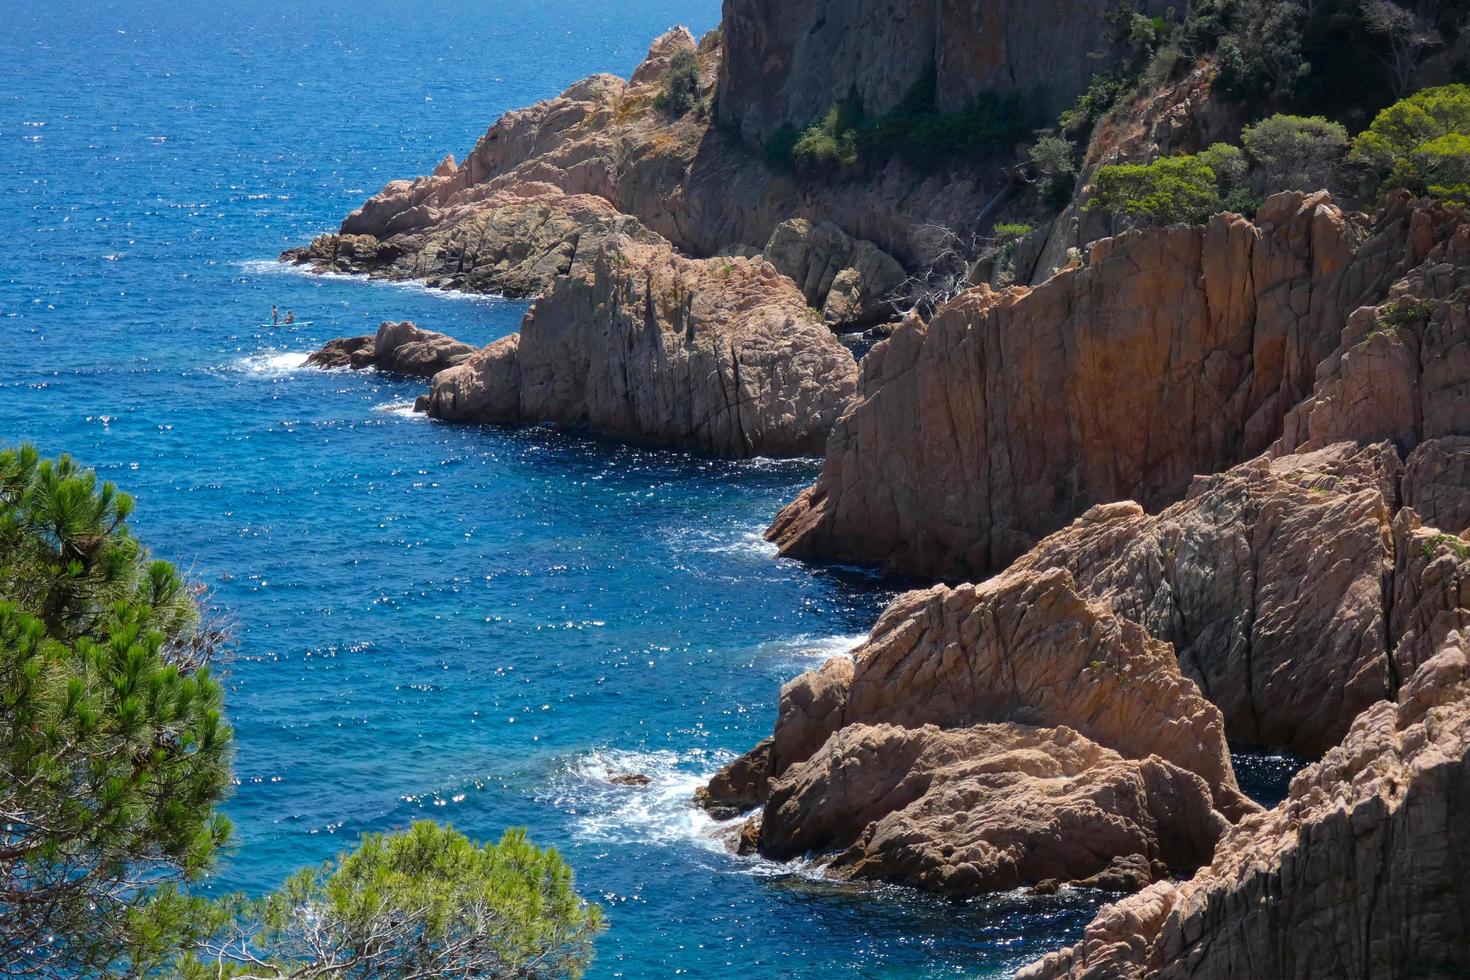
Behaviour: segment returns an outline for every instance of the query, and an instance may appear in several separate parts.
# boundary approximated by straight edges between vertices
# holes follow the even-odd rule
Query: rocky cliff
[[[1323,195],[1280,194],[1252,220],[1220,214],[1204,226],[1129,233],[1093,244],[1086,262],[1034,288],[973,289],[942,307],[928,324],[911,319],[865,360],[856,398],[834,430],[819,481],[782,512],[769,532],[785,553],[859,560],[922,576],[974,577],[1000,568],[1095,503],[1133,498],[1149,509],[1180,499],[1196,474],[1214,472],[1261,453],[1283,434],[1283,417],[1313,389],[1316,365],[1337,349],[1350,312],[1379,300],[1457,227],[1457,212],[1398,200],[1375,219],[1344,213]]]
[[[493,344],[459,366],[437,375],[423,406],[432,417],[452,421],[503,422],[551,422],[637,440],[691,446],[726,457],[816,453],[854,388],[857,370],[853,356],[810,309],[793,283],[761,259],[685,259],[665,243],[612,235],[559,279],[528,313],[519,334]]]
[[[722,27],[727,53],[718,91],[717,119],[754,143],[763,143],[782,126],[800,129],[818,122],[831,106],[855,93],[866,112],[877,116],[899,105],[922,78],[931,85],[940,111],[958,111],[982,93],[1020,95],[1037,120],[1050,120],[1086,89],[1094,74],[1118,54],[1118,44],[1106,16],[1118,8],[1108,0],[796,0],[726,0]],[[1146,0],[1133,6],[1150,17],[1166,13],[1163,0]]]
[[[1378,702],[1358,717],[1342,744],[1294,778],[1288,799],[1272,811],[1246,818],[1225,833],[1210,864],[1183,884],[1161,882],[1100,912],[1076,947],[1047,957],[1018,974],[1024,980],[1206,980],[1247,977],[1377,980],[1384,977],[1460,977],[1470,973],[1470,893],[1464,882],[1470,847],[1465,821],[1470,809],[1470,663],[1462,635],[1452,632],[1405,686],[1396,702]]]

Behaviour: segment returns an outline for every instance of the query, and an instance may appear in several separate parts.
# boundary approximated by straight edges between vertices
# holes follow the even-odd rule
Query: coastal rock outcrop
[[[993,573],[1097,502],[1134,499],[1150,510],[1181,498],[1196,474],[1216,472],[1261,453],[1282,435],[1282,417],[1313,388],[1315,366],[1336,349],[1351,310],[1384,297],[1392,284],[1454,231],[1455,212],[1399,199],[1375,220],[1344,213],[1323,194],[1288,193],[1271,198],[1252,221],[1224,213],[1204,225],[1133,232],[1093,244],[1086,265],[1060,273],[1037,288],[973,289],[942,307],[928,324],[912,318],[865,358],[857,396],[832,433],[820,479],[782,512],[768,533],[786,554],[859,560],[918,575],[964,578]],[[1387,436],[1359,430],[1351,438]]]
[[[326,271],[371,275],[392,280],[421,280],[436,287],[520,297],[539,295],[571,267],[580,249],[594,249],[609,233],[649,236],[636,220],[621,214],[603,198],[588,194],[567,194],[549,185],[524,184],[510,190],[440,201],[435,193],[460,179],[456,173],[391,183],[379,196],[344,222],[344,232],[321,235],[307,247],[284,252],[282,259]]]
[[[1181,668],[1222,711],[1231,741],[1286,749],[1313,758],[1339,742],[1357,713],[1396,691],[1386,591],[1394,563],[1393,521],[1401,463],[1389,444],[1362,447],[1347,442],[1310,454],[1252,460],[1221,474],[1196,478],[1184,500],[1152,516],[1134,502],[1098,505],[1017,560],[1012,570],[1068,569],[1080,591],[1173,645]]]
[[[396,322],[384,321],[374,336],[340,338],[329,342],[306,359],[309,365],[324,368],[348,368],[356,370],[372,367],[382,372],[413,377],[429,378],[441,371],[467,361],[479,349],[444,334],[425,330],[409,321]]]
[[[1076,947],[1050,955],[1019,973],[1020,980],[1209,980],[1245,977],[1276,977],[1297,980],[1376,980],[1383,977],[1459,977],[1470,972],[1470,893],[1464,881],[1470,849],[1470,661],[1462,635],[1456,632],[1416,671],[1395,702],[1381,701],[1359,715],[1343,743],[1295,777],[1287,800],[1270,811],[1244,819],[1224,833],[1211,862],[1184,884],[1160,883],[1099,912]]]
[[[632,439],[689,446],[727,457],[816,453],[855,387],[857,368],[852,355],[810,310],[792,283],[763,260],[739,258],[685,259],[666,243],[614,234],[568,273],[527,314],[520,333],[489,346],[458,367],[436,376],[424,406],[431,416],[449,421],[550,422]]]
[[[843,876],[894,882],[957,897],[1046,881],[1108,883],[1132,890],[1173,869],[1192,870],[1207,861],[1228,823],[1212,806],[1210,791],[1201,778],[1154,756],[1130,761],[1066,728],[1039,729],[1017,724],[991,724],[956,730],[850,725],[831,737],[811,758],[791,768],[776,784],[759,822],[759,850],[777,860],[830,851],[828,870]]]
[[[1172,650],[1136,625],[1081,597],[1066,570],[1004,574],[979,585],[942,586],[901,596],[884,612],[865,645],[783,686],[774,735],[714,778],[699,797],[702,805],[722,815],[764,803],[748,833],[763,853],[784,858],[816,848],[849,873],[917,883],[940,890],[980,890],[1059,877],[1072,880],[1101,872],[1114,859],[1137,854],[1178,867],[1209,853],[1212,828],[1258,809],[1236,788],[1220,714],[1180,672]],[[970,770],[945,776],[950,759],[969,753],[1003,761],[975,765],[1020,765],[1022,744],[1051,758],[1040,769],[1019,768],[1012,784],[998,776],[973,782]],[[1047,827],[1080,808],[1096,833],[1066,842],[1034,831],[1026,811]],[[1005,855],[1004,840],[1025,841],[1044,851],[1019,864]],[[1073,740],[1089,745],[1085,762],[1039,746]],[[1050,782],[1070,766],[1092,773],[1072,791]],[[1032,811],[1004,810],[1005,786],[1036,801]],[[1078,844],[1091,850],[1091,866],[1064,853]],[[1110,838],[1100,827],[1133,828]],[[1157,802],[1171,799],[1179,805],[1154,809]],[[965,837],[972,816],[977,837]]]

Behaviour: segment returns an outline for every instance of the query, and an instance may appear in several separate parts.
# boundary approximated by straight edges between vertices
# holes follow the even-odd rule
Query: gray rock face
[[[738,127],[745,138],[761,145],[781,126],[806,127],[820,121],[826,110],[855,90],[868,114],[880,114],[896,106],[932,69],[938,106],[947,112],[962,108],[981,93],[1016,93],[1040,119],[1052,119],[1085,89],[1100,65],[1117,54],[1105,17],[1113,5],[1103,0],[786,0],[726,0],[722,27],[728,53],[719,86],[718,114],[721,124]],[[1134,6],[1150,16],[1162,15],[1168,5],[1160,0],[1147,0]]]
[[[816,225],[805,219],[792,219],[778,225],[764,251],[765,258],[781,272],[795,281],[811,307],[820,310],[824,321],[839,330],[866,327],[895,318],[893,299],[907,276],[898,262],[871,242],[854,240],[830,222]]]
[[[1046,957],[1019,973],[1020,980],[1232,980],[1265,976],[1285,980],[1379,980],[1386,977],[1454,978],[1470,974],[1470,891],[1464,883],[1470,851],[1470,663],[1462,635],[1453,632],[1405,686],[1397,702],[1378,702],[1357,718],[1343,743],[1294,779],[1287,800],[1271,811],[1243,820],[1225,833],[1210,864],[1182,884],[1162,882],[1099,912],[1076,947]]]
[[[409,321],[396,322],[383,321],[374,337],[363,336],[333,340],[308,357],[307,363],[316,367],[361,369],[372,367],[382,372],[413,377],[429,378],[441,371],[465,362],[479,349],[443,334],[424,330]]]
[[[725,457],[815,453],[854,389],[857,368],[851,354],[809,310],[793,285],[766,262],[740,258],[692,260],[679,257],[667,243],[651,244],[624,236],[611,236],[592,257],[561,278],[529,312],[520,333],[490,346],[459,367],[436,376],[425,406],[431,416],[450,421],[542,422],[585,427],[618,437],[692,447]]]

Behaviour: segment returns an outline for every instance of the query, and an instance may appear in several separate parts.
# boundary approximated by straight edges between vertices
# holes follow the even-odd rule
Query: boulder
[[[819,852],[830,870],[842,876],[895,882],[954,897],[1014,888],[1050,879],[1134,891],[1171,867],[1188,871],[1207,861],[1228,822],[1212,807],[1210,791],[1201,778],[1156,757],[1128,761],[1067,728],[1039,729],[1017,724],[995,724],[955,730],[858,725],[842,728],[811,757],[790,769],[774,784],[758,828],[758,847],[765,855],[783,860]]]
[[[631,76],[630,83],[635,86],[659,82],[670,67],[673,57],[681,51],[696,51],[698,46],[696,39],[686,27],[676,26],[657,38],[652,44],[644,60]]]
[[[435,378],[427,403],[429,415],[452,422],[550,422],[640,441],[677,445],[729,457],[815,453],[853,391],[857,370],[852,355],[809,310],[791,282],[765,262],[738,258],[694,260],[681,257],[665,242],[613,234],[590,256],[584,257],[528,312],[519,335],[488,347],[462,365]]]
[[[969,578],[996,571],[1096,503],[1132,499],[1152,510],[1182,498],[1196,474],[1216,472],[1262,453],[1282,434],[1282,416],[1313,389],[1315,366],[1337,348],[1349,312],[1385,294],[1404,268],[1454,231],[1447,209],[1399,201],[1374,221],[1341,212],[1326,196],[1289,193],[1270,198],[1253,222],[1225,213],[1203,225],[1132,232],[1093,244],[1086,265],[1060,273],[1037,288],[973,289],[942,307],[928,324],[912,317],[865,358],[857,398],[833,431],[819,481],[782,511],[768,533],[785,554],[864,561],[915,575]],[[1435,434],[1449,434],[1468,401],[1446,387]],[[1383,425],[1370,430],[1343,425],[1358,440],[1390,437]],[[1459,361],[1425,366],[1426,376],[1451,374]],[[1364,384],[1384,373],[1368,367]],[[1402,376],[1420,363],[1405,359]]]
[[[414,377],[429,378],[441,371],[466,362],[479,349],[443,334],[425,330],[408,321],[397,322],[383,321],[374,337],[365,336],[335,339],[308,357],[307,363],[316,367],[361,369],[372,367],[384,373]]]
[[[1019,980],[1231,980],[1247,976],[1299,980],[1377,980],[1384,977],[1460,977],[1470,973],[1470,893],[1464,879],[1470,851],[1470,661],[1462,635],[1456,632],[1413,674],[1395,702],[1381,701],[1358,716],[1343,743],[1294,778],[1288,798],[1275,809],[1244,819],[1225,832],[1210,863],[1181,885],[1164,881],[1101,911],[1075,947],[1050,955],[1021,971]]]
[[[809,306],[821,311],[823,320],[837,329],[863,328],[895,318],[894,301],[906,278],[903,266],[871,242],[853,240],[832,223],[815,224],[797,217],[777,226],[765,248],[764,257],[781,272],[794,280],[802,291]]]

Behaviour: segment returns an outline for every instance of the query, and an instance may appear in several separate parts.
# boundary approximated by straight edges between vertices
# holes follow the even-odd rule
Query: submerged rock
[[[552,422],[631,439],[684,446],[734,458],[817,452],[854,389],[857,367],[852,355],[810,311],[794,285],[764,261],[736,258],[693,260],[680,257],[667,243],[614,234],[576,264],[527,314],[520,333],[491,345],[460,366],[436,377],[425,406],[430,415],[447,421]]]
[[[335,339],[308,357],[307,364],[319,367],[361,369],[372,367],[382,372],[413,377],[431,377],[441,371],[465,362],[479,349],[443,334],[424,330],[409,321],[396,322],[383,321],[374,337],[364,336]]]
[[[1460,977],[1470,973],[1470,892],[1463,879],[1470,849],[1470,662],[1462,635],[1453,632],[1405,686],[1396,702],[1380,701],[1357,718],[1343,743],[1294,778],[1288,798],[1279,807],[1242,821],[1225,833],[1210,864],[1184,884],[1160,883],[1099,912],[1076,947],[1045,957],[1018,974],[1025,980],[1154,980],[1272,977],[1305,980],[1375,980],[1385,977]]]

